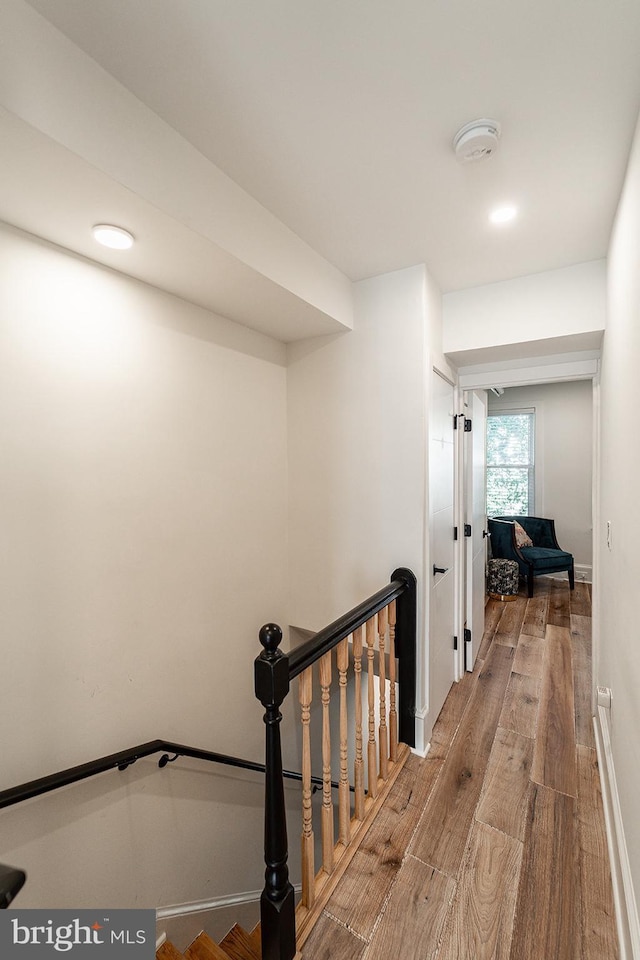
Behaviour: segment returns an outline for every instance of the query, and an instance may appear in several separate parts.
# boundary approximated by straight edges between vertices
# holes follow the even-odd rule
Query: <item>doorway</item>
[[[594,582],[593,532],[595,525],[594,493],[596,481],[595,471],[597,431],[597,381],[592,374],[567,380],[527,379],[524,369],[522,382],[501,387],[500,372],[494,372],[496,391],[486,391],[488,415],[533,411],[535,416],[534,499],[529,509],[498,510],[487,504],[488,513],[525,513],[554,519],[560,546],[575,556],[576,581]],[[467,597],[467,604],[477,601],[477,586],[472,588],[473,602]],[[594,642],[594,654],[598,644]]]

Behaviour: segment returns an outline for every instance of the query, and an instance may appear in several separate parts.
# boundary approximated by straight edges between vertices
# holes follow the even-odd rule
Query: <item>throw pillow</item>
[[[533,546],[533,542],[523,527],[515,520],[515,537],[518,548]]]

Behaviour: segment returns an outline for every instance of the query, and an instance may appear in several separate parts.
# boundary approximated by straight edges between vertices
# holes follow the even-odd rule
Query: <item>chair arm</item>
[[[488,518],[488,527],[491,537],[490,543],[492,556],[495,558],[515,560],[521,563],[525,562],[517,546],[515,538],[515,526],[513,521],[496,520]]]

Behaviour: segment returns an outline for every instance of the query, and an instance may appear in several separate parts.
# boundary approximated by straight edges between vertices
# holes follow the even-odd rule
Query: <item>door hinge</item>
[[[464,527],[464,536],[467,537],[471,537],[472,533],[472,529],[471,524],[466,524],[465,522]]]
[[[453,531],[454,535],[453,536],[454,541],[457,541],[458,539],[458,527],[456,526],[454,526]]]
[[[464,420],[464,432],[471,432],[472,430],[472,419],[466,418]]]
[[[472,637],[471,634],[471,630],[470,630],[466,628],[464,630],[464,641],[467,642],[471,642]]]
[[[453,649],[456,650],[458,649],[458,638],[459,637],[455,636],[453,638]]]

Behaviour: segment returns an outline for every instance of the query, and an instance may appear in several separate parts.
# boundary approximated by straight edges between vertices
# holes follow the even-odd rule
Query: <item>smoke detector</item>
[[[501,131],[500,125],[497,121],[489,119],[478,119],[465,124],[456,134],[453,141],[453,147],[459,161],[464,162],[478,161],[492,156],[497,148]]]

